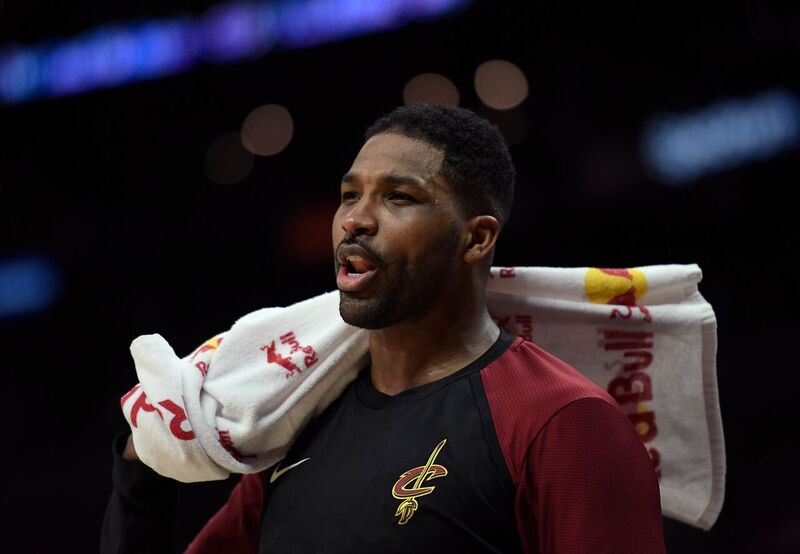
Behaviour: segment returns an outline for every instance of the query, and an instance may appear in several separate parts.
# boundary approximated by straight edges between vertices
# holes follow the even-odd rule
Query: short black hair
[[[375,122],[365,133],[365,141],[381,133],[393,133],[420,140],[444,151],[441,173],[458,194],[467,217],[486,214],[494,216],[502,226],[507,222],[513,200],[515,175],[513,163],[505,141],[497,127],[468,109],[452,106],[422,103],[416,103],[396,108]]]

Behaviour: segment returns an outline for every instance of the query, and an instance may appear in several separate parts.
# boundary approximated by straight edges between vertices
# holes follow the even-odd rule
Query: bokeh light
[[[206,175],[212,181],[219,184],[234,184],[239,182],[249,175],[254,165],[254,157],[252,153],[245,149],[242,145],[240,132],[229,132],[221,135],[214,140],[207,149],[204,162]]]
[[[0,45],[0,103],[15,103],[37,98],[70,95],[188,71],[203,61],[225,63],[256,58],[275,48],[298,49],[404,26],[414,20],[431,20],[468,4],[470,0],[387,0],[366,2],[360,0],[261,0],[214,3],[202,16],[185,14],[167,18],[139,19],[128,22],[103,23],[66,40],[49,38],[38,43],[20,48],[13,42]]]
[[[37,257],[0,260],[0,318],[31,312],[41,311],[47,308],[55,302],[59,294],[60,284],[60,278],[56,268],[48,259]]]
[[[291,141],[294,131],[294,124],[290,113],[285,107],[277,104],[267,104],[259,107],[250,112],[243,123],[241,131],[241,143],[248,150],[254,154],[262,156],[269,156],[277,154],[285,149]]]
[[[425,102],[432,103],[450,105],[458,105],[460,101],[460,96],[457,88],[452,81],[443,75],[435,73],[424,73],[416,76],[409,80],[405,86],[403,92],[404,104],[409,104]]]
[[[514,108],[524,101],[528,95],[529,89],[527,78],[519,67],[508,61],[496,59],[482,63],[476,70],[474,82],[477,95],[489,107],[499,110],[506,110]]]
[[[647,168],[654,178],[667,185],[681,185],[690,183],[706,174],[733,168],[746,163],[765,159],[800,145],[800,96],[785,88],[769,89],[749,98],[721,99],[708,106],[685,113],[657,114],[646,124],[641,141],[643,158]]]

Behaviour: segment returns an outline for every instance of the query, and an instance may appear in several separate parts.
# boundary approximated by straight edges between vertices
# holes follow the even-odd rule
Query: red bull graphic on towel
[[[169,399],[165,399],[157,403],[157,404],[173,415],[169,420],[169,430],[174,437],[180,440],[193,440],[195,436],[188,423],[188,419],[184,410],[179,404]],[[133,403],[130,410],[130,422],[133,428],[138,427],[138,417],[141,412],[155,412],[163,422],[164,420],[164,414],[160,409],[149,402],[145,393],[141,388],[141,384],[137,384],[127,393],[120,400],[120,405],[124,408],[126,402],[137,393],[140,393]]]
[[[303,346],[296,337],[293,331],[290,330],[279,337],[279,343],[290,347],[287,355],[281,354],[274,340],[269,344],[262,346],[261,350],[266,352],[267,358],[267,362],[270,364],[274,363],[282,367],[286,370],[285,376],[287,379],[296,374],[302,373],[299,359],[296,363],[291,356],[300,352],[300,357],[305,368],[309,368],[318,362],[317,354],[312,346],[309,345]]]
[[[647,278],[641,270],[629,269],[588,268],[584,280],[586,297],[592,303],[610,305],[609,319],[618,320],[621,326],[637,326],[629,329],[621,327],[596,329],[602,338],[598,343],[604,353],[614,355],[611,360],[604,363],[606,371],[613,372],[607,386],[607,391],[617,402],[632,422],[652,459],[658,478],[661,479],[660,452],[651,444],[658,434],[655,411],[647,404],[655,397],[649,369],[655,360],[653,349],[657,335],[649,328],[641,329],[641,322],[649,327],[653,320],[651,313],[644,304],[640,304],[648,289]]]
[[[525,340],[529,341],[533,341],[533,323],[531,315],[522,313],[523,314],[507,315],[500,316],[492,314],[493,319],[498,326],[505,331],[513,335],[519,336]]]
[[[223,341],[223,337],[216,337],[211,339],[210,339],[201,345],[193,354],[190,359],[192,363],[198,355],[215,352]],[[195,363],[195,366],[205,378],[210,368],[210,364],[208,360],[200,360]]]
[[[237,449],[229,431],[215,428],[218,434],[218,441],[236,460],[241,462],[245,459],[255,458],[255,455],[244,455]]]
[[[601,268],[588,268],[584,278],[585,290],[588,300],[593,303],[630,305],[634,305],[646,294],[648,286],[646,277],[642,271],[635,269]]]
[[[512,279],[516,277],[516,269],[513,267],[504,267],[502,268],[493,268],[490,270],[489,277],[491,279],[497,278],[504,279]]]
[[[645,321],[650,321],[650,313],[644,305],[638,303],[644,296],[649,288],[646,277],[642,271],[637,269],[603,268],[588,268],[584,277],[584,286],[587,299],[592,303],[624,306],[624,308],[614,308],[611,312],[611,318],[630,319],[634,314],[632,307],[638,309]]]
[[[511,334],[519,336],[524,339],[529,341],[533,341],[533,325],[532,316],[527,313],[516,313],[518,314],[505,315],[501,316],[493,314],[491,315],[496,324],[502,329]],[[512,267],[504,267],[502,268],[491,268],[488,278],[511,279],[517,278],[516,268]]]

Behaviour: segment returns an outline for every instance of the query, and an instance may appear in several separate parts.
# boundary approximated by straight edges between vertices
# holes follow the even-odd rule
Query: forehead
[[[349,172],[355,173],[364,178],[380,174],[405,174],[415,176],[427,181],[439,173],[445,153],[440,149],[432,146],[424,141],[392,133],[383,133],[371,137],[363,146],[356,157]]]

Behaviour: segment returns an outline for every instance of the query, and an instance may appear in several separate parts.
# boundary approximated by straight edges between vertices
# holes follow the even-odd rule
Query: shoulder
[[[537,543],[541,552],[563,552],[664,553],[664,545],[658,480],[651,460],[636,431],[623,413],[599,398],[582,398],[568,404],[551,417],[539,434],[526,455],[517,489],[516,511],[519,531],[525,543]]]
[[[577,401],[591,398],[594,402],[584,403],[589,410],[580,410],[589,417],[596,411],[620,411],[615,402],[608,394],[582,375],[574,368],[530,341],[516,338],[506,352],[483,369],[480,375],[498,440],[513,481],[517,484],[527,451],[549,421],[565,407]]]

